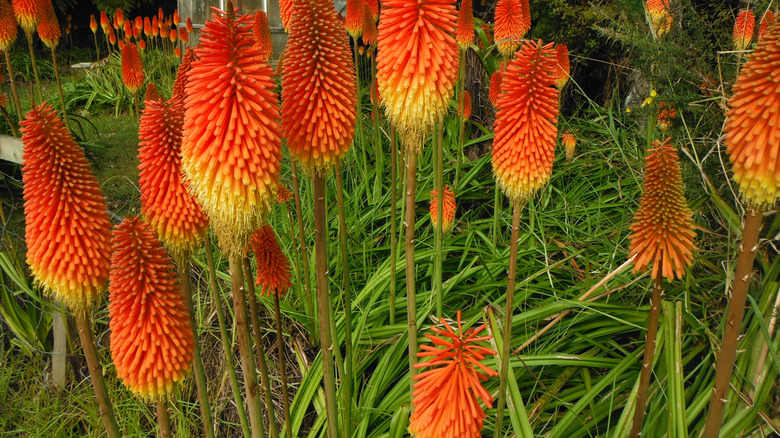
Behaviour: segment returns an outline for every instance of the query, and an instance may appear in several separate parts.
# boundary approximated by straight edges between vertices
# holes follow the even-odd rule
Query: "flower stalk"
[[[342,263],[342,284],[344,299],[345,337],[344,380],[342,384],[342,391],[344,415],[343,423],[345,436],[352,437],[352,387],[353,383],[352,334],[352,309],[348,263],[348,254],[346,234],[347,234],[344,206],[342,164],[341,162],[337,162],[335,168],[337,201],[338,211],[340,248]]]
[[[103,421],[107,434],[111,438],[119,438],[122,436],[119,430],[112,405],[110,401],[103,377],[102,368],[97,353],[92,331],[89,315],[76,312],[75,317],[78,331],[84,355],[86,360],[92,383],[99,407],[100,415]]]
[[[662,277],[659,276],[654,279],[651,301],[651,310],[648,321],[645,346],[639,385],[637,395],[634,418],[630,434],[631,437],[639,437],[641,434],[646,405],[648,391],[653,365],[653,359],[655,351],[662,299]]]

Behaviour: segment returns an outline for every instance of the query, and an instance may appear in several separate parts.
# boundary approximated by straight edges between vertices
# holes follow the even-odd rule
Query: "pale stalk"
[[[635,408],[635,412],[632,426],[630,436],[635,438],[641,435],[651,374],[652,374],[653,358],[655,351],[657,333],[660,314],[662,295],[662,277],[658,276],[654,281],[651,299],[651,311],[649,315],[643,361]]]
[[[186,253],[178,257],[179,276],[182,294],[190,316],[190,321],[194,338],[194,354],[192,362],[193,374],[194,374],[205,438],[214,438],[214,431],[211,419],[211,414],[208,396],[208,391],[199,342],[198,327],[193,302],[191,285],[189,273],[190,259],[190,255]]]
[[[96,32],[93,32],[94,42],[95,42],[96,54],[96,62],[99,62],[99,49]]]
[[[167,403],[164,397],[163,397],[158,400],[157,405],[157,416],[159,427],[160,434],[160,438],[171,438],[171,431],[168,412],[167,407]]]
[[[415,249],[414,245],[415,225],[415,196],[417,165],[417,152],[406,150],[406,222],[405,236],[407,303],[408,347],[410,382],[410,397],[414,390],[414,377],[417,373],[415,366],[417,362],[417,335],[415,279]]]
[[[94,340],[89,316],[76,313],[75,317],[84,355],[86,360],[92,383],[93,388],[99,408],[100,414],[107,432],[108,438],[120,438],[121,436],[114,414],[113,408],[109,398],[102,372],[102,368],[98,357]]]
[[[279,295],[275,292],[273,292],[274,300],[275,317],[277,336],[277,346],[279,358],[279,365],[281,382],[283,395],[284,415],[284,427],[286,438],[292,438],[291,429],[289,405],[288,383],[287,382],[284,346],[279,299]]]
[[[762,222],[762,208],[752,208],[748,210],[744,226],[743,237],[740,248],[731,296],[725,320],[724,332],[717,361],[716,374],[714,386],[704,432],[704,438],[717,438],[720,432],[725,405],[735,362],[739,336],[744,315],[747,294],[752,276],[753,266],[758,247],[758,240]]]
[[[29,50],[31,58],[31,61],[38,98],[41,103],[44,101],[42,95],[41,87],[34,49],[33,44],[33,39],[32,34],[26,34],[28,45]]]
[[[464,106],[464,96],[465,66],[465,59],[466,51],[461,48],[460,55],[460,59],[461,61],[459,67],[458,86],[456,91],[458,106],[457,111],[459,120],[461,120],[460,129],[458,153],[456,165],[455,179],[452,187],[456,190],[460,189],[458,185],[461,164],[463,156],[464,139],[465,131],[465,125],[466,121],[461,114],[461,110]]]
[[[65,124],[66,129],[70,130],[67,116],[66,105],[61,83],[55,49],[51,49],[53,66],[54,73],[61,105],[62,114],[62,118]]]
[[[349,278],[345,215],[344,208],[342,166],[340,161],[335,165],[337,202],[338,209],[340,249],[342,261],[342,284],[344,296],[345,340],[346,345],[344,363],[345,373],[342,385],[342,394],[344,406],[344,417],[343,421],[344,429],[344,433],[346,437],[352,437],[352,413],[351,404],[353,367],[352,356],[352,343],[351,324],[352,318],[350,285]]]
[[[12,95],[19,122],[23,121],[23,116],[19,97],[15,83],[14,73],[12,68],[10,54],[7,50],[5,53],[6,63]]]
[[[513,203],[513,214],[510,247],[510,253],[509,270],[507,284],[507,292],[503,333],[503,344],[501,357],[500,376],[500,386],[498,394],[498,401],[494,436],[497,438],[502,436],[501,431],[503,416],[503,412],[506,401],[506,390],[509,362],[509,357],[511,353],[512,320],[514,305],[514,294],[517,265],[518,239],[522,205],[519,203]]]
[[[207,237],[205,245],[210,286],[212,293],[212,299],[214,303],[219,324],[222,343],[228,368],[228,375],[232,390],[234,401],[238,414],[244,437],[249,438],[251,435],[242,396],[241,395],[237,377],[235,370],[235,364],[233,358],[233,352],[231,339],[228,332],[224,315],[222,311],[222,301],[217,287],[215,270],[212,251],[209,239]]]
[[[374,189],[375,199],[377,199],[381,191],[384,171],[384,161],[382,153],[381,142],[379,132],[379,123],[378,96],[371,99],[374,118],[374,139],[375,161],[375,172],[376,170]],[[371,55],[372,74],[369,95],[370,99],[374,92],[377,73],[375,58],[375,49]]]
[[[293,185],[293,189],[298,228],[298,233],[303,271],[303,282],[305,286],[307,312],[309,318],[315,318],[314,306],[313,304],[310,283],[307,249],[305,240],[301,201],[298,175],[295,160],[291,158],[291,166]],[[313,320],[309,332],[314,340],[317,336],[317,322]]]
[[[364,174],[368,175],[368,161],[366,148],[362,146],[363,135],[362,126],[362,111],[361,113],[362,92],[360,82],[359,54],[357,48],[358,47],[356,39],[353,39],[354,45],[353,43],[354,60],[356,76],[356,111],[355,134],[353,144],[360,149],[363,163],[363,170]]]
[[[391,274],[390,293],[390,325],[395,325],[396,301],[397,239],[397,152],[397,137],[395,128],[391,126],[391,215],[390,226],[391,244],[390,267]]]
[[[444,208],[443,203],[444,195],[443,172],[443,150],[442,127],[440,123],[436,129],[436,143],[434,164],[435,174],[435,184],[437,192],[437,200],[438,204],[437,215],[437,220],[438,226],[434,227],[435,236],[434,273],[433,287],[435,296],[436,312],[437,319],[443,317],[442,276],[443,265],[442,258],[443,222],[443,212]]]
[[[264,394],[266,409],[268,415],[270,436],[273,438],[278,438],[278,431],[275,418],[272,395],[262,340],[255,286],[250,264],[248,257],[243,257],[243,267],[250,304],[250,310],[252,321],[253,334],[255,345],[255,353],[257,357],[257,365],[260,372],[261,383],[264,390]]]
[[[339,436],[337,422],[337,407],[333,355],[333,344],[331,332],[330,298],[328,290],[327,267],[327,230],[325,190],[325,182],[323,176],[315,172],[314,179],[315,246],[318,308],[320,344],[320,348],[322,356],[324,386],[327,416],[328,434],[329,438],[335,438]]]
[[[292,250],[295,266],[295,278],[300,279],[302,276],[300,258],[301,257],[298,251]],[[290,228],[291,237],[294,243],[296,234],[295,230],[295,226],[292,215],[292,211],[289,207],[288,203],[285,203],[285,207],[288,216]],[[294,282],[294,285],[298,299],[305,303],[308,298],[303,296],[303,293],[300,280]]]

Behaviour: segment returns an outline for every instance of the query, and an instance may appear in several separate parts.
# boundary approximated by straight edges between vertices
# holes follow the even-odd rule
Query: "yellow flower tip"
[[[267,63],[256,62],[260,53],[251,34],[251,17],[217,11],[206,24],[189,73],[186,85],[185,114],[182,145],[182,167],[191,189],[211,221],[222,251],[227,254],[240,254],[247,246],[251,235],[262,223],[271,206],[280,169],[281,149],[278,102],[273,70]]]
[[[516,58],[510,62],[501,85],[501,93],[498,101],[495,128],[495,135],[492,157],[493,170],[499,185],[512,202],[519,203],[526,201],[536,192],[547,184],[551,175],[557,138],[558,90],[554,85],[556,62],[555,51],[552,44],[543,45],[539,42],[528,41],[516,54]]]
[[[458,46],[452,34],[456,31],[457,14],[454,0],[421,0],[414,2],[403,0],[384,0],[381,13],[377,59],[377,80],[380,94],[387,118],[396,129],[407,152],[419,153],[424,142],[435,126],[443,120],[446,115],[457,78],[459,61]]]
[[[729,101],[730,110],[726,114],[726,122],[724,127],[725,141],[734,174],[734,180],[738,183],[742,197],[751,204],[757,206],[772,206],[780,194],[780,165],[777,158],[780,153],[780,125],[776,121],[777,109],[780,105],[780,26],[770,26],[764,37],[760,40],[742,68],[733,87],[734,92]]]
[[[455,195],[453,190],[447,185],[445,185],[444,190],[443,202],[444,208],[442,212],[442,220],[443,224],[442,233],[447,233],[453,228],[456,209]],[[438,205],[439,199],[438,190],[432,190],[430,193],[431,198],[430,203],[430,215],[432,224],[435,228],[439,228],[438,219]]]
[[[752,42],[755,29],[755,16],[753,12],[749,10],[743,10],[736,16],[733,32],[733,41],[735,50],[747,50],[750,46]]]
[[[660,39],[670,31],[673,20],[669,7],[670,0],[646,0],[646,5],[647,21],[650,28],[651,32],[655,37]]]
[[[565,147],[566,161],[570,161],[574,158],[575,149],[577,141],[576,136],[568,131],[561,136],[561,144]]]
[[[681,280],[687,267],[691,265],[696,247],[694,243],[695,233],[695,226],[692,219],[693,214],[684,198],[681,170],[676,148],[670,145],[671,138],[667,138],[663,143],[656,141],[645,160],[647,168],[645,174],[640,204],[630,226],[630,257],[634,257],[634,273],[652,264],[651,276],[655,279],[662,276],[672,281],[676,275]]]

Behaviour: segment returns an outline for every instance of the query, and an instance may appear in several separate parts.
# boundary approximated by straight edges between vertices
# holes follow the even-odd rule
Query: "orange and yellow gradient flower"
[[[555,86],[561,91],[568,81],[570,76],[570,65],[569,52],[566,44],[558,44],[556,47],[556,61],[557,63],[555,73]]]
[[[122,78],[125,85],[131,93],[136,93],[143,86],[145,77],[140,53],[137,46],[132,43],[127,43],[122,46]]]
[[[0,51],[6,52],[10,50],[16,40],[18,32],[18,28],[14,12],[10,3],[6,0],[0,0]]]
[[[522,44],[522,40],[530,29],[531,25],[530,7],[529,0],[499,0],[496,6],[495,12],[494,37],[499,51],[505,59],[509,59],[512,55]]]
[[[12,0],[13,10],[18,24],[22,28],[26,35],[30,36],[34,34],[37,27],[42,17],[43,11],[43,4],[42,0]]]
[[[755,28],[755,16],[753,12],[749,10],[743,10],[736,16],[733,32],[733,41],[735,50],[747,50],[751,44],[753,39]]]
[[[774,25],[776,18],[774,11],[766,11],[760,22],[759,29],[757,37],[757,41],[760,41],[766,33],[769,27]]]
[[[255,44],[260,50],[260,57],[263,62],[267,62],[273,53],[273,44],[267,14],[263,11],[256,11],[254,16],[253,25],[253,36],[255,39]]]
[[[21,124],[22,140],[24,144],[22,171],[23,175],[26,225],[27,262],[36,281],[46,291],[65,304],[77,314],[84,315],[101,299],[109,276],[111,227],[105,200],[96,179],[82,150],[50,104],[45,103],[31,109]]]
[[[189,316],[178,282],[178,278],[170,256],[165,251],[152,228],[138,217],[128,217],[113,231],[109,304],[110,349],[112,357],[118,376],[131,391],[145,399],[156,399],[171,392],[175,383],[181,381],[189,371],[194,352],[194,338]]]
[[[670,31],[673,22],[673,18],[669,8],[670,4],[670,0],[646,0],[645,9],[646,7],[646,19],[654,37],[660,39]]]
[[[38,34],[40,38],[49,49],[55,49],[60,40],[62,32],[52,4],[50,0],[39,0],[41,3],[41,19],[38,28]]]
[[[672,281],[676,275],[681,280],[687,267],[691,265],[696,247],[694,243],[695,234],[691,211],[684,196],[681,170],[676,148],[670,145],[671,138],[667,138],[664,142],[655,141],[645,160],[647,168],[645,174],[640,204],[630,226],[630,257],[636,256],[634,269],[635,273],[652,263],[651,275],[654,280],[660,275]]]
[[[261,286],[260,296],[270,296],[273,292],[278,298],[283,293],[287,291],[291,285],[291,269],[289,261],[287,257],[282,250],[278,242],[275,234],[270,225],[265,225],[254,233],[250,241],[256,261],[256,285]]]
[[[564,146],[566,158],[567,161],[571,161],[573,159],[577,142],[576,136],[568,131],[561,136],[561,144]]]
[[[458,15],[457,23],[456,40],[461,49],[464,50],[468,49],[474,40],[475,33],[472,0],[463,0]]]
[[[444,185],[444,191],[443,202],[444,208],[442,212],[442,219],[443,225],[442,233],[446,234],[453,228],[456,209],[455,195],[454,192],[449,185]],[[438,220],[438,203],[439,199],[438,190],[432,190],[430,193],[431,197],[430,204],[430,213],[431,221],[435,229],[439,227]]]

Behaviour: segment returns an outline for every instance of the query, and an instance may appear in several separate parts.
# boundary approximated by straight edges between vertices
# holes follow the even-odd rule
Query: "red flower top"
[[[431,327],[435,335],[425,334],[434,346],[422,345],[417,357],[429,359],[414,366],[418,368],[433,367],[415,376],[413,400],[414,411],[410,418],[409,430],[415,438],[479,438],[486,414],[479,404],[478,399],[482,400],[488,408],[492,407],[493,398],[482,386],[481,382],[499,374],[480,362],[490,355],[495,355],[496,351],[476,344],[490,340],[491,336],[478,336],[485,326],[463,332],[460,310],[457,314],[458,330],[457,334],[442,317],[441,321],[445,330]]]
[[[502,69],[497,69],[491,76],[490,84],[489,89],[489,99],[494,106],[497,106],[499,98],[501,94],[501,85],[504,75]]]
[[[286,203],[293,199],[293,193],[289,191],[289,190],[284,184],[279,184],[277,187],[277,203],[281,204]]]
[[[653,35],[657,38],[661,38],[670,31],[673,19],[669,9],[670,0],[646,0],[646,5],[647,20]]]
[[[457,44],[453,35],[456,29],[457,14],[454,0],[421,0],[414,2],[403,0],[384,0],[379,27],[379,37],[377,59],[377,79],[387,119],[395,126],[403,144],[407,151],[419,153],[426,138],[447,114],[450,100],[458,74],[459,56]]]
[[[112,357],[118,376],[128,388],[136,394],[147,399],[160,397],[172,391],[174,384],[182,380],[189,371],[194,349],[194,338],[183,296],[177,283],[178,277],[170,257],[164,250],[150,226],[137,217],[128,217],[114,230],[112,244],[111,272],[109,306],[110,347]]]
[[[22,140],[24,144],[22,171],[23,175],[26,225],[27,262],[37,283],[78,314],[86,314],[101,297],[109,275],[111,226],[104,197],[82,150],[50,104],[45,103],[31,109],[21,124]]]
[[[273,44],[269,25],[267,16],[264,11],[256,11],[253,22],[253,36],[255,40],[255,44],[260,50],[260,56],[263,61],[267,61],[272,56],[273,50]]]
[[[463,0],[461,3],[461,7],[459,11],[457,22],[456,40],[459,46],[464,50],[468,49],[474,40],[475,31],[474,28],[474,21],[472,4],[472,0]]]
[[[144,97],[143,101],[163,101],[163,98],[159,91],[157,87],[154,83],[148,83]],[[180,131],[180,126],[178,130]]]
[[[279,0],[280,13],[280,17],[285,31],[290,32],[290,23],[292,16],[292,8],[293,0]]]
[[[565,44],[558,44],[556,47],[556,55],[555,84],[558,89],[561,91],[568,81],[570,74],[570,64],[568,48]]]
[[[142,62],[138,48],[135,44],[127,43],[122,46],[122,76],[125,86],[133,93],[137,92],[144,84],[144,74]]]
[[[459,106],[458,112],[462,119],[467,120],[469,119],[472,111],[472,105],[470,93],[467,91],[463,91],[462,101]]]
[[[186,29],[188,33],[192,33],[194,29],[193,26],[191,19],[191,17],[188,17],[186,21]]]
[[[775,21],[775,13],[772,11],[766,11],[760,23],[757,39],[759,42],[767,32],[769,26],[774,25]]]
[[[523,202],[547,184],[551,175],[555,152],[555,145],[557,137],[558,90],[552,86],[555,78],[555,52],[551,43],[542,47],[541,42],[527,42],[516,54],[517,58],[510,62],[501,85],[502,93],[498,100],[495,128],[495,136],[492,161],[493,169],[499,185],[513,202]]]
[[[98,25],[94,14],[91,14],[90,17],[90,23],[89,25],[92,32],[95,33],[97,32]],[[1,6],[0,6],[1,9],[3,7]]]
[[[177,74],[172,87],[172,100],[179,100],[183,105],[186,97],[186,87],[188,80],[188,74],[192,67],[192,64],[195,59],[194,51],[190,48],[187,48],[178,69]]]
[[[104,32],[104,34],[110,25],[110,22],[106,13],[106,12],[101,10],[100,15],[100,24]]]
[[[379,0],[363,0],[364,3],[368,8],[375,22],[376,22],[380,15]]]
[[[251,245],[254,253],[257,267],[256,280],[256,285],[261,286],[260,296],[271,295],[272,293],[279,296],[291,286],[291,269],[289,261],[287,257],[282,250],[272,229],[269,225],[265,225],[256,231],[251,238]]]
[[[499,0],[496,6],[495,13],[494,36],[498,49],[505,58],[510,58],[515,51],[521,46],[522,40],[531,27],[530,5],[528,0]]]
[[[42,4],[42,10],[41,19],[38,28],[38,35],[44,43],[49,49],[54,49],[58,44],[62,34],[61,29],[52,4],[50,0],[40,0]]]
[[[752,42],[754,33],[755,23],[756,20],[753,12],[749,10],[743,10],[737,15],[734,26],[733,33],[733,42],[736,50],[747,50]]]
[[[370,8],[367,3],[363,3],[363,32],[362,37],[364,45],[375,46],[378,44],[378,30],[376,24],[376,15],[373,15]]]
[[[43,11],[43,0],[12,0],[12,5],[17,22],[27,35],[33,35],[42,17]]]
[[[205,25],[186,84],[185,116],[182,149],[182,168],[190,183],[190,188],[208,215],[219,240],[222,251],[229,254],[244,251],[251,235],[260,226],[270,206],[279,175],[281,156],[278,101],[272,68],[266,63],[257,62],[260,54],[251,35],[251,16],[235,16],[234,11],[217,11]]]
[[[325,171],[346,153],[352,143],[356,120],[356,92],[355,69],[343,24],[339,22],[333,4],[328,0],[304,0],[296,2],[290,26],[290,35],[286,49],[282,72],[282,127],[291,154],[310,172]]]
[[[695,234],[692,213],[687,204],[683,191],[682,176],[676,149],[669,144],[672,138],[668,138],[662,143],[656,140],[645,161],[647,167],[643,184],[643,191],[638,209],[629,228],[632,232],[630,236],[630,258],[636,255],[634,273],[652,263],[652,279],[661,275],[669,280],[674,279],[675,273],[680,280],[686,269],[692,262],[692,252],[697,249],[693,241]]]
[[[444,190],[443,202],[444,208],[442,212],[442,219],[443,225],[442,233],[448,233],[453,227],[456,209],[455,195],[453,190],[447,185],[445,185]],[[434,228],[438,228],[438,203],[439,199],[438,190],[432,190],[430,193],[431,197],[430,204],[430,215],[432,224]]]
[[[17,37],[18,29],[14,12],[8,0],[0,0],[0,51],[9,51],[15,42]]]
[[[363,0],[347,0],[346,9],[346,17],[344,25],[346,30],[355,41],[360,38],[363,32],[363,14],[364,4]]]
[[[780,105],[780,26],[771,26],[766,34],[748,57],[738,76],[733,88],[734,93],[730,99],[724,131],[728,154],[733,165],[734,179],[739,183],[741,195],[753,205],[772,205],[780,194],[780,164],[777,159],[780,154],[780,122],[777,109]]]

